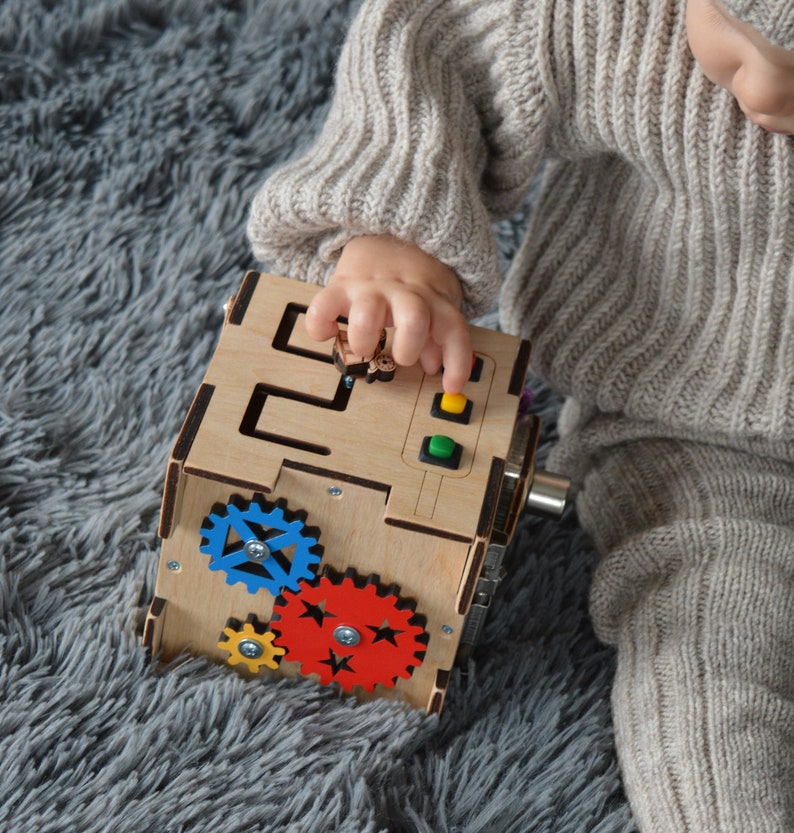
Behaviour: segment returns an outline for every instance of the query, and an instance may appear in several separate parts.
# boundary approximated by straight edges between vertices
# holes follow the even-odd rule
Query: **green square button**
[[[454,440],[447,436],[443,435],[434,435],[430,437],[427,450],[430,455],[437,458],[447,460],[453,456],[455,449],[455,444]]]
[[[445,435],[433,435],[424,437],[420,450],[419,458],[421,462],[428,463],[450,469],[455,469],[459,467],[463,449],[461,445]]]

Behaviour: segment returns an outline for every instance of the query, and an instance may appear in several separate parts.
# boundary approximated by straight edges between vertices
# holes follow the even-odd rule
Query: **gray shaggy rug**
[[[508,571],[468,674],[455,673],[442,717],[430,719],[383,701],[361,706],[305,682],[244,681],[226,668],[193,658],[157,673],[139,643],[158,558],[157,523],[167,456],[212,353],[222,320],[222,306],[253,262],[243,232],[248,201],[267,169],[303,147],[314,135],[326,109],[336,56],[355,4],[346,0],[5,0],[0,6],[0,362],[0,646],[0,832],[197,831],[373,832],[380,831],[613,833],[634,830],[620,786],[611,735],[609,693],[614,657],[594,639],[585,606],[594,557],[571,511],[561,524],[525,519],[509,552]],[[505,262],[514,251],[527,211],[496,229]],[[559,402],[537,384],[536,409],[546,417],[548,447]]]

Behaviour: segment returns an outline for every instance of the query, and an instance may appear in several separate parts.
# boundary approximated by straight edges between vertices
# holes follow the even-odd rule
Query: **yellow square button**
[[[466,396],[462,394],[453,394],[443,393],[439,405],[441,411],[452,414],[459,415],[463,413],[466,407],[468,401]]]

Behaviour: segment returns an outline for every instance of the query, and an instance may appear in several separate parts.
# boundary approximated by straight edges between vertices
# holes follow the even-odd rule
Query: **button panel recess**
[[[481,428],[485,403],[487,403],[495,367],[493,361],[486,356],[474,354],[472,362],[472,374],[462,393],[450,394],[443,392],[440,376],[425,377],[417,401],[403,454],[403,461],[409,465],[453,477],[464,477],[470,472]]]

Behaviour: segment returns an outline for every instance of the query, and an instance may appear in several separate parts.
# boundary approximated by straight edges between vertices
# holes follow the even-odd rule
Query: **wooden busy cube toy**
[[[168,463],[160,526],[162,549],[154,597],[147,618],[143,642],[160,659],[170,660],[185,650],[215,658],[248,675],[306,676],[363,697],[389,696],[434,713],[441,709],[453,664],[470,653],[501,575],[502,556],[525,504],[553,515],[563,510],[565,480],[533,471],[539,424],[520,407],[529,357],[529,342],[474,326],[472,374],[462,396],[445,396],[439,376],[426,376],[419,366],[395,368],[385,336],[375,357],[351,357],[344,333],[326,343],[312,342],[305,333],[302,318],[317,286],[251,271],[229,304],[219,344],[179,435]]]

